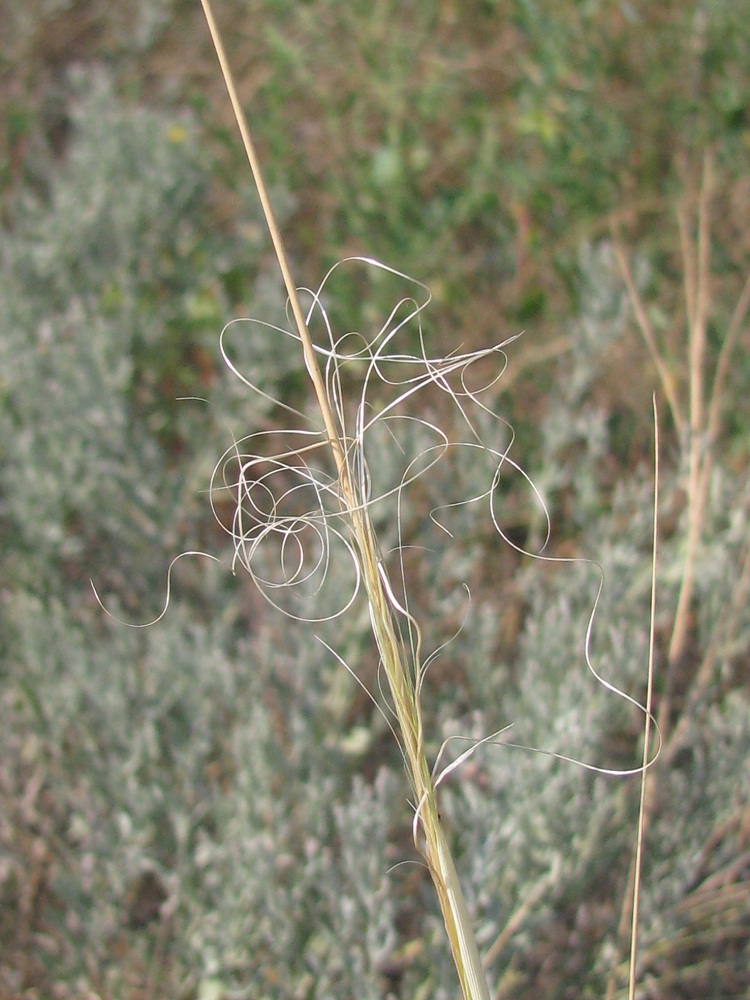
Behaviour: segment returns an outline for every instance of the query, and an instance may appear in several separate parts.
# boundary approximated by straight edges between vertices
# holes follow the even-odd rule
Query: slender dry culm
[[[369,606],[373,632],[391,693],[405,758],[416,802],[416,814],[421,835],[418,839],[436,889],[461,987],[465,1000],[490,1000],[489,991],[453,860],[439,816],[434,782],[425,753],[418,693],[418,666],[411,670],[406,658],[406,651],[394,628],[393,615],[384,580],[384,571],[365,503],[358,494],[347,458],[347,445],[340,438],[275,217],[209,0],[201,0],[284,280],[291,308],[304,353],[306,366],[314,387],[339,481],[340,495],[349,517],[349,527],[359,561],[362,579]]]
[[[494,506],[501,469],[517,470],[541,502],[533,483],[508,455],[510,444],[500,450],[487,445],[466,412],[470,401],[499,421],[478,396],[495,384],[499,375],[477,389],[469,389],[468,368],[492,354],[504,370],[503,344],[465,354],[454,352],[443,358],[429,358],[419,329],[420,353],[412,354],[391,344],[397,333],[425,307],[410,295],[400,300],[378,333],[372,338],[351,333],[336,337],[323,305],[323,290],[338,264],[328,272],[317,292],[306,291],[314,301],[306,319],[209,0],[201,0],[283,277],[296,332],[261,324],[299,342],[322,419],[322,429],[295,430],[292,447],[274,448],[272,457],[263,452],[264,431],[250,436],[227,451],[215,469],[211,490],[229,490],[236,498],[236,513],[229,533],[235,545],[235,559],[254,577],[253,561],[266,540],[276,539],[282,555],[282,587],[310,581],[318,569],[327,574],[330,542],[336,540],[353,561],[357,588],[363,590],[396,724],[392,728],[402,752],[413,795],[413,839],[424,858],[434,884],[464,1000],[490,1000],[489,989],[436,798],[440,783],[480,746],[494,740],[498,733],[475,742],[456,760],[439,770],[442,748],[431,770],[426,756],[420,695],[431,657],[422,660],[420,628],[390,580],[370,515],[374,502],[395,497],[400,511],[402,490],[450,449],[465,448],[494,467],[485,492],[461,502],[488,500],[492,522],[501,537],[524,555],[534,555],[516,547],[503,531]],[[375,497],[365,453],[365,438],[378,422],[390,429],[402,419],[431,432],[434,442],[409,464],[398,486]],[[449,395],[469,433],[465,441],[453,441],[427,420],[398,412],[400,405],[428,386]],[[356,429],[348,431],[349,409],[343,402],[341,370],[354,360],[367,369],[356,405]],[[585,655],[589,670],[604,688],[637,705],[633,699],[595,672],[589,654],[591,633],[602,582],[586,630]],[[328,335],[326,345],[314,344],[307,323],[317,309],[323,319]],[[308,573],[300,533],[307,529],[317,541],[318,557]],[[371,381],[396,390],[396,399],[375,404],[366,396]],[[334,477],[308,465],[308,456],[324,448],[336,472]],[[606,774],[640,774],[641,768],[613,771],[554,753],[556,757]],[[426,292],[420,283],[372,259],[353,259],[405,280]],[[272,492],[271,479],[280,471],[297,485],[283,486],[279,498]],[[312,489],[314,507],[302,513],[292,503]],[[230,369],[252,388],[257,388],[239,372],[226,351],[222,333],[222,353]],[[567,563],[579,560],[536,555],[546,561]],[[400,585],[406,590],[402,563]]]

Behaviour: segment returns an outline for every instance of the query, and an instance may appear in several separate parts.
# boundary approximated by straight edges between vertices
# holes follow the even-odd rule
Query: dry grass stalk
[[[298,333],[303,347],[307,369],[314,387],[338,477],[341,501],[348,515],[351,534],[358,557],[374,635],[392,696],[405,758],[416,802],[415,839],[425,858],[436,889],[463,995],[466,1000],[489,1000],[489,992],[454,863],[438,811],[435,782],[426,759],[419,697],[420,665],[410,669],[407,652],[394,626],[392,606],[376,540],[367,511],[348,461],[346,442],[341,440],[315,354],[314,348],[258,161],[209,0],[201,0],[281,270]]]
[[[686,489],[688,521],[685,557],[679,595],[668,649],[668,663],[671,669],[681,660],[686,647],[698,552],[705,528],[705,515],[716,444],[720,431],[722,401],[731,358],[750,311],[750,274],[746,280],[734,308],[710,381],[707,370],[706,331],[712,308],[711,283],[711,204],[715,183],[713,149],[704,154],[701,182],[695,212],[696,236],[692,237],[691,200],[687,194],[678,206],[677,216],[683,273],[687,331],[688,376],[682,395],[650,321],[646,305],[637,287],[623,243],[619,225],[613,220],[612,227],[616,257],[640,333],[652,358],[680,440],[687,450],[688,470]],[[668,716],[668,705],[664,700],[659,711],[663,732]]]
[[[425,751],[420,692],[430,657],[422,663],[420,633],[407,608],[398,601],[388,577],[370,518],[369,478],[360,448],[361,427],[353,438],[346,430],[336,366],[345,356],[338,353],[335,341],[328,352],[325,380],[318,366],[317,355],[300,302],[251,137],[209,1],[201,0],[283,277],[294,322],[326,432],[319,440],[329,449],[336,471],[336,483],[324,487],[334,498],[347,526],[348,542],[368,604],[372,630],[389,687],[397,728],[393,730],[400,744],[414,795],[413,841],[426,860],[437,894],[464,1000],[490,1000],[488,986],[438,807],[437,790],[442,780],[482,744],[494,741],[496,733],[477,743],[438,773],[440,755],[431,771]],[[501,346],[469,355],[453,354],[436,362],[424,360],[428,372],[422,384],[433,383],[449,392],[467,423],[462,402],[449,389],[446,376],[460,369],[464,396],[476,399],[463,380],[463,370],[475,359],[500,350]],[[246,460],[236,457],[243,469],[238,487],[238,516],[232,531],[239,560],[249,568],[254,542],[249,543],[249,561],[243,551],[252,534],[242,529],[243,476],[261,459]],[[644,764],[635,770],[611,771],[554,752],[553,756],[607,774],[645,773],[649,760],[650,711],[647,706]],[[598,595],[586,634],[586,663],[602,686],[635,704],[632,698],[599,676],[587,655]],[[519,471],[507,453],[485,448],[473,428],[469,447],[479,448]],[[524,905],[490,952],[495,954],[526,915]],[[569,563],[578,560],[535,555],[546,561]],[[396,619],[405,620],[409,642],[403,637]],[[649,707],[654,656],[649,663]],[[644,827],[643,806],[638,835],[640,844]],[[418,386],[406,389],[399,400],[409,397]],[[506,538],[493,513],[493,523],[502,537]],[[486,496],[491,496],[497,481],[498,471]],[[635,933],[634,929],[632,967],[635,962]],[[313,297],[318,305],[322,287]],[[273,461],[288,458],[286,451]],[[239,375],[225,353],[226,362]],[[314,443],[298,453],[317,447]],[[533,484],[522,474],[535,493]]]
[[[655,395],[653,401],[654,425],[654,511],[652,560],[649,657],[643,754],[635,855],[633,866],[633,879],[631,937],[628,1000],[635,1000],[640,889],[647,812],[650,806],[650,797],[648,793],[650,772],[649,765],[654,665],[655,638],[658,519],[659,453],[658,418],[656,400]]]
[[[696,233],[693,237],[693,213],[690,196],[686,194],[676,209],[684,282],[688,366],[687,386],[680,387],[658,342],[645,302],[637,287],[617,221],[613,220],[611,227],[616,258],[638,328],[654,364],[679,440],[687,452],[687,480],[686,484],[687,532],[684,562],[667,655],[667,667],[671,676],[677,669],[686,651],[698,556],[705,529],[706,510],[717,441],[721,427],[722,402],[731,358],[750,311],[750,274],[745,281],[735,306],[710,379],[707,369],[707,327],[712,309],[711,282],[711,202],[715,185],[713,149],[704,154],[701,181],[694,212]],[[662,750],[662,766],[668,766],[688,738],[693,725],[693,712],[709,684],[720,649],[731,640],[740,610],[744,605],[750,585],[750,546],[746,548],[733,598],[716,625],[711,640],[691,684],[684,709],[672,732],[668,732],[671,705],[669,680],[659,706],[658,725],[665,738]],[[652,781],[641,795],[638,844],[630,878],[637,881],[642,841],[653,806],[656,784]],[[630,899],[624,902],[619,933],[623,937],[630,914]],[[607,1000],[614,996],[614,975],[608,985]],[[631,957],[631,997],[634,961]],[[638,914],[633,911],[633,929]]]

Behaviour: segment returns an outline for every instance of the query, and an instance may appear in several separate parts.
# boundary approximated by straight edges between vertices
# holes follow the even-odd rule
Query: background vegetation
[[[216,337],[226,321],[241,314],[281,322],[285,304],[197,4],[168,0],[119,5],[70,0],[1,3],[0,255],[0,699],[0,997],[455,998],[456,986],[426,874],[410,860],[410,817],[397,749],[360,689],[310,633],[281,621],[244,580],[205,560],[180,563],[170,614],[155,628],[131,631],[105,618],[90,592],[90,576],[113,612],[144,622],[162,609],[165,565],[185,547],[228,554],[203,492],[230,436],[274,425],[281,414],[223,372]],[[608,581],[592,645],[598,670],[639,697],[644,689],[648,615],[652,390],[660,391],[664,440],[657,652],[657,710],[666,742],[649,803],[639,997],[732,998],[750,991],[750,620],[748,280],[750,257],[750,5],[745,0],[374,2],[227,0],[218,10],[300,281],[315,287],[329,265],[352,252],[376,257],[426,283],[434,294],[427,334],[438,351],[485,346],[517,333],[494,406],[516,429],[515,455],[543,492],[554,518],[550,553],[599,559]],[[443,796],[495,998],[602,997],[623,990],[636,787],[539,756],[494,747],[462,769]],[[435,749],[451,733],[483,735],[513,720],[516,740],[625,767],[638,759],[640,720],[598,693],[582,665],[582,644],[597,579],[583,564],[548,567],[519,558],[472,507],[456,525],[453,547],[427,534],[428,511],[459,482],[469,496],[479,472],[469,464],[448,469],[406,510],[406,540],[431,547],[414,571],[414,595],[431,649],[454,634],[466,611],[461,580],[472,586],[470,620],[430,671],[425,710]],[[249,333],[232,344],[236,357],[270,393],[305,406],[302,364]],[[340,282],[332,309],[348,328],[364,327],[391,305],[392,289],[360,271]],[[538,546],[543,527],[520,482],[500,483],[504,528],[520,546]],[[356,609],[337,629],[336,646],[371,686],[377,670],[365,616]],[[213,405],[174,400],[197,394]]]

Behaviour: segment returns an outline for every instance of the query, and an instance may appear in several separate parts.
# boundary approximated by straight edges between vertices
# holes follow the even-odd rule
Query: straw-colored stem
[[[425,841],[419,846],[427,862],[436,890],[454,961],[465,1000],[490,1000],[489,991],[460,884],[439,813],[435,786],[424,752],[421,710],[418,697],[417,678],[409,671],[404,646],[396,634],[390,605],[385,589],[374,536],[365,512],[360,506],[352,514],[362,562],[363,581],[368,598],[373,631],[389,685],[400,730],[402,745],[419,813],[419,825]]]
[[[646,822],[650,801],[648,786],[650,774],[648,768],[650,750],[655,642],[657,553],[658,545],[659,455],[658,413],[655,394],[653,400],[654,432],[654,479],[653,534],[648,674],[645,713],[644,738],[639,806],[633,879],[633,894],[629,983],[628,1000],[635,1000],[639,910],[640,902],[640,889]]]
[[[705,398],[704,393],[707,314],[710,300],[710,226],[709,215],[710,197],[713,184],[713,160],[710,152],[706,154],[699,200],[697,247],[692,251],[686,206],[678,214],[685,275],[685,294],[688,312],[689,356],[689,413],[688,528],[685,563],[667,661],[672,665],[681,659],[687,641],[690,606],[693,594],[696,561],[704,524],[704,515],[710,477],[712,453],[705,434],[704,418]]]
[[[439,815],[434,784],[425,755],[416,671],[410,672],[406,651],[397,634],[384,580],[376,539],[365,506],[360,500],[348,464],[346,447],[341,439],[325,388],[274,213],[209,0],[201,1],[280,267],[294,318],[302,344],[307,369],[314,387],[339,480],[340,492],[361,566],[363,583],[369,606],[373,632],[389,685],[405,758],[417,804],[419,824],[425,841],[420,845],[434,882],[459,979],[465,1000],[491,1000],[455,867]]]
[[[656,586],[657,580],[659,477],[659,457],[660,451],[657,402],[655,393],[653,399],[654,439],[654,483],[650,610],[648,667],[641,780],[635,850],[629,867],[628,884],[632,889],[623,899],[615,940],[623,938],[629,924],[630,932],[630,949],[628,967],[628,1000],[635,1000],[641,876],[644,845],[648,819],[652,809],[654,782],[650,781],[650,767],[649,762],[652,724],[653,684],[655,661]],[[613,963],[610,970],[604,1000],[613,1000],[617,987],[619,972],[617,963]]]
[[[239,98],[223,44],[214,16],[210,0],[201,0],[204,12],[246,154],[253,176],[274,249],[280,268],[294,318],[301,338],[305,361],[322,415],[338,474],[342,479],[342,489],[348,485],[348,475],[341,475],[345,468],[345,462],[334,419],[326,394],[325,387],[317,362],[286,252],[244,113]]]

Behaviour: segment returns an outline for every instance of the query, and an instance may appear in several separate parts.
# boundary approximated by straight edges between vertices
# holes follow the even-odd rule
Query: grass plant
[[[238,502],[230,530],[236,559],[263,586],[252,568],[257,549],[271,535],[277,535],[285,587],[307,584],[317,571],[329,572],[329,540],[335,536],[348,550],[354,563],[357,590],[360,581],[367,599],[372,630],[389,693],[394,726],[385,717],[401,749],[413,795],[413,840],[427,864],[436,892],[464,1000],[491,1000],[487,981],[438,804],[437,790],[442,781],[485,743],[497,741],[503,730],[476,741],[449,765],[438,771],[445,743],[431,769],[427,757],[420,695],[432,656],[424,658],[420,628],[409,609],[403,561],[400,565],[403,597],[397,597],[369,512],[389,494],[375,495],[365,443],[377,421],[395,429],[401,421],[415,420],[434,433],[439,442],[410,463],[395,492],[400,515],[402,490],[415,481],[450,448],[477,449],[497,464],[486,494],[494,511],[492,498],[504,465],[518,468],[509,456],[510,444],[501,453],[485,443],[466,412],[470,404],[488,412],[479,396],[496,381],[497,375],[479,389],[470,389],[471,368],[492,355],[504,357],[503,344],[483,351],[429,358],[420,327],[418,355],[400,350],[399,333],[426,306],[409,297],[397,303],[383,327],[370,339],[357,333],[335,334],[323,305],[332,269],[312,296],[312,305],[305,315],[210,1],[201,1],[284,282],[294,326],[324,425],[322,430],[301,430],[303,443],[272,454],[244,452],[262,434],[238,441],[218,466],[226,480],[219,490],[231,490]],[[402,414],[402,405],[430,385],[447,394],[467,424],[471,439],[461,444],[449,441],[436,425]],[[345,367],[353,363],[365,368],[353,429],[343,386]],[[649,727],[653,659],[651,655],[643,766],[633,770],[611,770],[583,762],[583,767],[612,774],[643,773],[642,800],[645,795],[645,773],[649,765]],[[303,514],[284,511],[291,496],[310,488],[320,508]],[[586,636],[586,662],[602,686],[637,705],[630,697],[595,672],[588,655],[590,636],[602,586],[601,581]],[[315,347],[308,325],[317,309],[321,314],[329,343]],[[402,390],[388,403],[370,403],[371,382]],[[331,455],[336,474],[331,480],[311,465],[321,447]],[[310,571],[304,547],[309,533],[317,537],[320,548]],[[634,904],[630,996],[634,998],[637,908]],[[299,482],[277,496],[273,480],[288,472]],[[635,885],[637,897],[644,807],[640,813]],[[250,388],[255,388],[234,366],[225,350],[223,354],[230,367]],[[235,481],[227,480],[226,471],[233,466],[240,471]],[[391,270],[374,261],[362,260],[374,268]],[[339,510],[328,513],[325,508],[331,499]],[[331,522],[342,520],[343,528],[332,528]],[[563,760],[579,764],[563,754],[553,755]],[[285,329],[276,329],[277,336],[290,336]],[[506,538],[493,514],[498,532]]]
[[[348,518],[356,563],[367,596],[373,632],[390,690],[401,745],[414,796],[414,838],[427,863],[437,893],[463,995],[468,1000],[489,1000],[489,992],[451,852],[439,815],[436,793],[437,784],[426,759],[420,700],[425,667],[421,660],[421,642],[416,624],[406,610],[399,607],[388,580],[368,512],[369,474],[361,450],[369,415],[364,391],[358,416],[359,432],[352,440],[346,433],[342,402],[335,417],[330,399],[338,400],[341,386],[338,365],[347,359],[332,343],[328,386],[323,382],[315,351],[259,165],[209,2],[202,2],[281,269],[301,346],[325,427],[324,442],[332,454],[337,473],[339,500]],[[462,374],[481,354],[432,366],[424,356],[425,375],[408,378],[417,384],[406,391],[406,399],[422,384],[445,383],[449,375],[457,371]],[[400,610],[408,622],[412,649],[409,657],[403,637],[397,633],[393,611]],[[378,372],[383,348],[364,345],[369,372]],[[248,491],[243,478],[238,483],[240,501]],[[242,547],[248,543],[241,525],[237,540]],[[420,359],[414,356],[407,361],[419,364]]]

